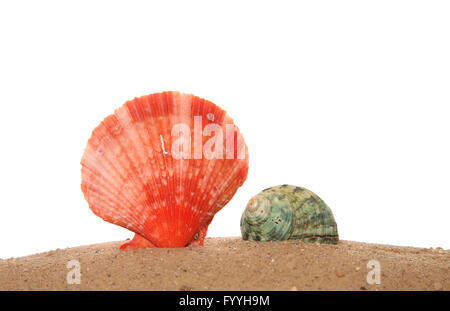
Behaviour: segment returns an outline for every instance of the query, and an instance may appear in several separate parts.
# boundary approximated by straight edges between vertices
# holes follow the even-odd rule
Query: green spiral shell
[[[307,242],[313,242],[329,244],[337,244],[339,240],[337,225],[331,210],[316,194],[304,188],[288,185],[282,185],[269,188],[264,190],[252,198],[250,200],[241,218],[240,226],[243,240],[259,241],[301,240]]]

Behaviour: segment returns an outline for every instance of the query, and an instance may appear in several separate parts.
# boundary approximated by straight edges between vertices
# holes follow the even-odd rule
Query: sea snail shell
[[[282,185],[266,189],[250,199],[242,216],[240,224],[242,236],[243,240],[260,241],[301,240],[307,242],[313,242],[329,244],[337,244],[339,240],[337,226],[331,210],[316,194],[304,188],[288,185]]]

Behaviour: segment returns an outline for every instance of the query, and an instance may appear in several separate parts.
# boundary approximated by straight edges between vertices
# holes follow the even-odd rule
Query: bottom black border
[[[308,292],[254,291],[241,291],[173,292],[166,291],[156,292],[102,292],[98,291],[72,292],[59,292],[55,291],[45,292],[0,292],[0,298],[3,303],[10,299],[14,306],[18,307],[23,303],[38,303],[51,301],[53,305],[61,307],[65,306],[87,308],[87,302],[89,307],[101,307],[103,311],[105,307],[129,307],[135,305],[147,305],[149,310],[203,310],[281,310],[286,307],[299,309],[309,308],[310,304],[320,307],[335,307],[339,306],[346,307],[368,308],[405,307],[414,306],[422,300],[426,299],[428,305],[432,303],[448,302],[449,292],[389,292],[385,291],[367,292]]]

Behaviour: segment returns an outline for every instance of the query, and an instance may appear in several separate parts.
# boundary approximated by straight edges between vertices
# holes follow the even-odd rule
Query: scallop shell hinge
[[[241,218],[240,226],[243,239],[253,241],[301,240],[307,242],[314,242],[328,244],[337,244],[339,240],[337,225],[331,210],[316,194],[304,188],[288,185],[282,185],[269,188],[264,190],[252,198],[250,200]]]

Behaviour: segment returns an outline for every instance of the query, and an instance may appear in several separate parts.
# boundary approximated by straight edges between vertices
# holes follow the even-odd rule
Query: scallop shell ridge
[[[248,170],[248,152],[242,135],[226,112],[211,102],[192,95],[175,92],[164,92],[141,97],[127,102],[104,120],[92,133],[81,161],[82,169],[82,190],[91,210],[104,220],[126,228],[136,233],[135,239],[130,244],[136,248],[148,246],[167,247],[179,247],[197,244],[202,245],[209,224],[215,215],[233,196],[246,179]],[[217,151],[215,143],[222,137],[223,143],[232,136],[234,149],[224,149],[221,154]],[[205,152],[209,148],[213,153],[213,157],[205,158]],[[226,129],[233,125],[229,135]]]

